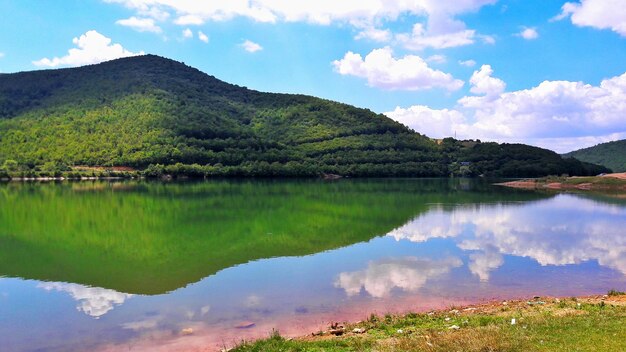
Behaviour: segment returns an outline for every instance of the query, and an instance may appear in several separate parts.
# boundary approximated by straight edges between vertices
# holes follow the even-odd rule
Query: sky
[[[626,138],[626,0],[227,0],[70,0],[56,1],[22,0],[16,1],[0,0],[0,72],[5,73],[86,65],[122,57],[144,54],[155,54],[183,62],[225,81],[261,91],[307,94],[366,108],[401,122],[421,133],[434,138],[452,137],[503,142],[520,142],[565,152],[608,141]]]

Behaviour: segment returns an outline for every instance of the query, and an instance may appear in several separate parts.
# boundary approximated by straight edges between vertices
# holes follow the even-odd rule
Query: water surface
[[[626,290],[626,202],[617,198],[572,194],[542,193],[501,188],[480,180],[393,180],[287,181],[220,181],[177,183],[131,182],[116,183],[94,182],[51,184],[0,184],[0,341],[8,351],[165,350],[228,346],[242,338],[263,337],[276,327],[284,334],[301,334],[316,330],[332,320],[361,320],[372,312],[426,310],[456,304],[533,295],[567,296],[603,293],[612,288]]]

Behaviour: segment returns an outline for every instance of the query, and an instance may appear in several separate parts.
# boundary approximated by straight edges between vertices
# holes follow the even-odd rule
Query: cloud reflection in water
[[[121,305],[133,295],[122,293],[109,289],[94,287],[90,287],[78,284],[65,283],[43,282],[36,286],[48,291],[56,291],[69,293],[72,298],[78,302],[77,310],[97,319],[113,309],[117,305]]]
[[[509,255],[532,258],[543,266],[576,264],[595,259],[600,265],[614,269],[626,275],[626,208],[569,195],[560,195],[553,198],[536,202],[517,204],[502,204],[436,209],[419,217],[388,234],[398,241],[425,242],[434,238],[450,238],[461,250],[472,251],[468,268],[482,281],[488,281],[490,272],[501,266],[504,262],[502,255]]]
[[[352,272],[341,272],[335,282],[335,286],[339,288],[343,288],[348,296],[353,296],[359,294],[362,288],[373,297],[380,298],[388,296],[392,289],[399,288],[408,292],[415,292],[420,288],[430,279],[448,273],[451,269],[462,265],[462,261],[458,258],[452,257],[441,260],[435,260],[423,258],[409,257],[382,260],[369,263],[368,267],[364,270]]]

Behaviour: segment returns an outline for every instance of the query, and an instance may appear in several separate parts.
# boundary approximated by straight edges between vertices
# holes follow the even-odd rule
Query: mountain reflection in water
[[[11,351],[120,349],[140,346],[156,351],[161,346],[187,348],[224,345],[245,338],[264,337],[274,327],[286,335],[307,333],[331,320],[361,319],[371,312],[422,310],[489,299],[541,294],[564,296],[603,293],[612,288],[626,289],[626,206],[621,200],[570,194],[559,195],[496,188],[480,180],[345,180],[338,182],[304,181],[221,181],[194,183],[163,183],[0,185],[0,276],[0,339]],[[244,322],[255,323],[246,329],[237,329]],[[193,330],[193,338],[179,332]]]

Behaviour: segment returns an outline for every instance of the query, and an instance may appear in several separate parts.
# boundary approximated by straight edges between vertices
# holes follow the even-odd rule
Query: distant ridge
[[[75,68],[14,73],[0,75],[0,172],[32,173],[63,169],[76,165],[99,166],[128,166],[142,170],[147,176],[165,173],[190,176],[313,176],[321,174],[334,174],[346,176],[438,176],[460,175],[515,176],[526,177],[553,174],[594,174],[605,170],[573,159],[565,160],[552,151],[518,144],[463,143],[447,137],[440,144],[381,114],[348,105],[304,95],[265,93],[226,83],[182,63],[153,55],[145,55],[114,60],[98,64]]]
[[[580,160],[604,166],[611,169],[615,172],[626,172],[626,140],[620,140],[599,144],[595,146],[574,151],[563,155],[567,157],[574,157]]]

